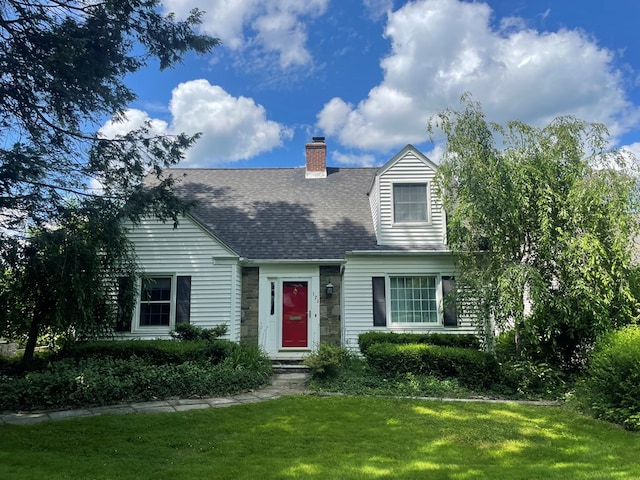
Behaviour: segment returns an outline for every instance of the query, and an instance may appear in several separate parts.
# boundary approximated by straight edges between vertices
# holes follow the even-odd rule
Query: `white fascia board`
[[[376,250],[354,251],[346,252],[346,256],[415,256],[428,254],[429,255],[450,255],[454,252],[450,250],[429,250],[419,249],[411,250]]]
[[[294,264],[305,265],[310,264],[319,265],[331,265],[342,264],[345,262],[345,258],[333,259],[266,259],[253,259],[241,258],[240,261],[243,265],[250,265],[273,264]]]

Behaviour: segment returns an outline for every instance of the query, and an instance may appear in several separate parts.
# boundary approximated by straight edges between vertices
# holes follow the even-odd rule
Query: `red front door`
[[[283,282],[282,313],[282,347],[308,347],[308,282]]]

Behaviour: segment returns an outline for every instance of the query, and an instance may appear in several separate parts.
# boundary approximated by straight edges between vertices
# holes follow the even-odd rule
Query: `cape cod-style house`
[[[380,168],[327,168],[326,142],[321,136],[306,145],[306,168],[263,169],[172,169],[181,196],[198,201],[195,208],[175,227],[171,224],[149,219],[129,231],[142,268],[135,309],[123,326],[122,336],[148,338],[167,337],[176,324],[184,321],[206,328],[226,323],[230,340],[258,343],[273,359],[302,357],[324,341],[357,350],[358,334],[368,331],[473,333],[473,324],[457,317],[455,305],[442,301],[454,282],[454,260],[446,244],[446,217],[433,185],[436,165],[409,144]]]

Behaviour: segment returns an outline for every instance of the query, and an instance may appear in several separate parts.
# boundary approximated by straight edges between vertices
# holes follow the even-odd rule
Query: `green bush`
[[[441,379],[450,378],[457,378],[461,385],[471,388],[490,388],[499,377],[499,367],[493,355],[470,348],[446,347],[437,345],[421,344],[409,344],[375,343],[368,348],[365,355],[370,366],[378,371],[392,375],[396,375],[409,373],[434,376]]]
[[[224,363],[231,368],[242,369],[250,369],[265,373],[267,375],[272,374],[272,365],[271,361],[264,351],[258,345],[247,343],[232,343],[233,348],[228,351]]]
[[[304,358],[303,364],[309,367],[311,376],[323,378],[337,375],[340,368],[351,355],[344,347],[321,343],[313,353]]]
[[[92,357],[105,357],[121,359],[127,359],[133,356],[145,359],[151,363],[160,365],[165,364],[180,364],[188,361],[201,362],[219,363],[229,356],[232,351],[236,348],[236,344],[227,340],[206,341],[202,340],[185,342],[178,342],[170,340],[110,340],[72,343],[68,345],[55,355],[54,359],[84,359]]]
[[[590,356],[586,375],[576,390],[575,394],[578,405],[582,407],[596,417],[619,424],[630,430],[640,430],[640,325],[633,325],[611,333],[598,342]]]
[[[545,398],[557,398],[563,395],[566,391],[566,383],[563,373],[557,368],[545,363],[535,362],[527,360],[510,360],[500,364],[500,380],[501,390],[506,390],[505,393],[528,397],[535,396]]]
[[[259,387],[267,382],[271,372],[271,365],[268,361],[260,363],[261,368],[256,368],[257,362],[254,348],[238,345],[232,356],[218,364],[188,361],[178,364],[155,364],[148,359],[134,356],[127,358],[102,357],[96,356],[78,359],[68,358],[52,362],[48,368],[41,372],[32,372],[22,376],[0,376],[0,407],[3,411],[38,410],[57,408],[86,407],[128,402],[145,401],[175,397],[197,397],[227,395]],[[237,359],[242,358],[254,358],[250,369]],[[250,352],[243,356],[244,351]]]
[[[358,342],[361,354],[365,355],[370,346],[379,343],[408,344],[426,344],[453,347],[463,348],[480,349],[480,342],[477,336],[468,334],[450,334],[438,333],[422,334],[406,333],[380,332],[366,332],[359,335]]]
[[[175,329],[170,334],[174,339],[182,341],[199,341],[197,340],[212,341],[227,334],[228,328],[226,324],[216,326],[212,329],[207,329],[188,323],[181,323],[176,325]]]

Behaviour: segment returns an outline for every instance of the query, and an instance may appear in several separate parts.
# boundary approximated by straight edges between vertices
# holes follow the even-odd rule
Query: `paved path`
[[[219,407],[224,407],[249,403],[253,403],[301,393],[305,390],[309,375],[305,373],[285,373],[273,375],[270,385],[262,389],[232,396],[191,399],[175,399],[147,402],[132,403],[90,408],[30,413],[9,413],[0,415],[0,424],[18,424],[22,425],[39,423],[46,421],[110,414],[172,412]]]

